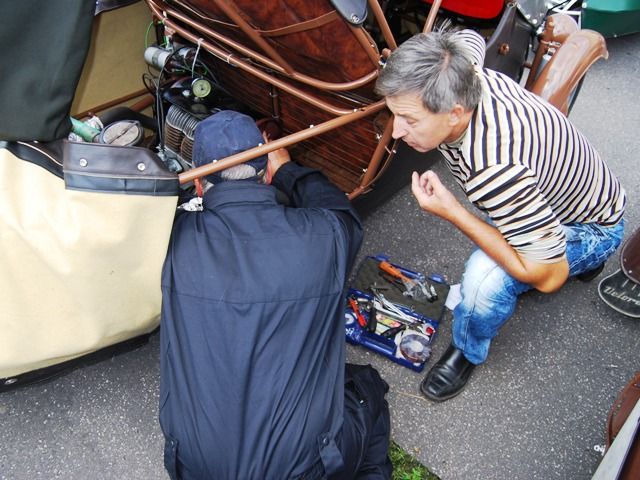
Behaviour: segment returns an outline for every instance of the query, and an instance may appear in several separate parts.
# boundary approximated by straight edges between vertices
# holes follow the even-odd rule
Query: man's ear
[[[464,107],[461,105],[456,103],[453,108],[449,113],[449,125],[452,127],[459,125],[464,115],[465,111]]]

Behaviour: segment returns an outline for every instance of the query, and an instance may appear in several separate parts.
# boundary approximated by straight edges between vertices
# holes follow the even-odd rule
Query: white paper
[[[448,309],[453,310],[460,303],[462,299],[461,292],[461,284],[455,284],[450,286],[450,289],[446,300],[445,305]]]

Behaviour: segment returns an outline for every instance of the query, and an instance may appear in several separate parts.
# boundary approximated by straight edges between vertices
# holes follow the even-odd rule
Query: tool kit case
[[[351,344],[363,346],[380,354],[401,365],[416,371],[422,371],[431,353],[431,346],[443,315],[449,287],[442,276],[435,274],[425,275],[390,262],[386,255],[367,256],[358,267],[355,278],[347,292],[345,308],[346,340]]]

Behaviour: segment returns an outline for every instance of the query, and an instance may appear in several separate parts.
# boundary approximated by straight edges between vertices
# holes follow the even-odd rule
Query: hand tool
[[[394,304],[385,298],[385,296],[379,291],[390,287],[379,287],[374,284],[370,286],[370,289],[374,295],[373,305],[375,309],[392,317],[408,325],[411,325],[417,322],[415,318],[411,317]]]
[[[363,328],[367,326],[367,322],[361,312],[357,302],[354,297],[350,296],[348,299],[351,308],[355,314],[359,325]]]
[[[381,261],[379,264],[379,268],[383,271],[395,278],[397,278],[402,281],[406,291],[404,294],[418,300],[426,299],[428,301],[433,301],[438,297],[432,285],[428,289],[425,283],[417,279],[408,277],[402,271],[386,261]]]
[[[352,295],[359,308],[362,313],[362,309],[366,314],[365,321],[366,319],[366,330],[372,333],[375,333],[377,326],[376,311],[374,307],[371,299],[366,297]]]
[[[380,270],[379,274],[388,284],[395,288],[404,295],[406,292],[406,288],[402,280]]]
[[[374,306],[373,307],[373,302],[369,302],[368,305],[369,305],[368,314],[367,330],[371,333],[375,333],[377,328],[377,323],[376,310]]]
[[[404,324],[397,327],[391,328],[381,333],[381,337],[382,336],[386,338],[394,338],[399,332],[404,331],[407,327],[408,326]]]

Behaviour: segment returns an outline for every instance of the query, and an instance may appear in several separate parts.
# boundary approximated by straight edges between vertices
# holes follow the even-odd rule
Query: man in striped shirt
[[[422,382],[421,390],[431,400],[442,401],[457,395],[464,388],[475,366],[486,361],[491,341],[514,311],[518,295],[533,288],[545,293],[558,290],[571,275],[586,278],[597,275],[608,257],[614,253],[623,237],[625,194],[619,182],[586,139],[559,111],[503,74],[482,68],[485,48],[483,39],[474,32],[466,30],[458,33],[417,34],[391,54],[376,84],[376,91],[385,98],[388,107],[394,115],[394,138],[400,138],[417,151],[424,152],[437,148],[443,155],[452,174],[471,202],[489,217],[485,220],[477,217],[462,206],[441,182],[435,172],[413,173],[412,192],[422,209],[452,223],[478,246],[466,264],[461,286],[462,300],[454,310],[452,344]]]

